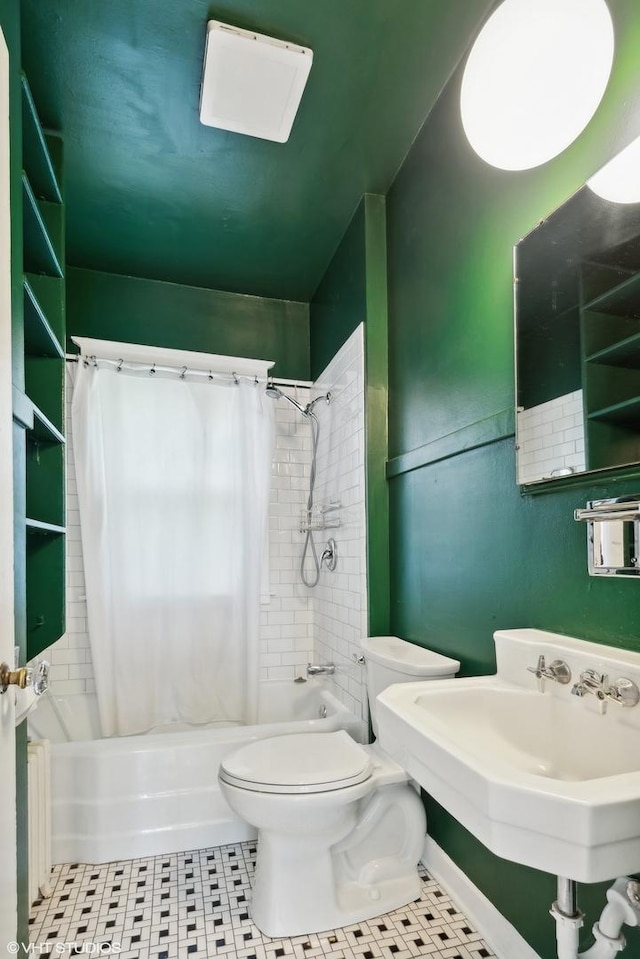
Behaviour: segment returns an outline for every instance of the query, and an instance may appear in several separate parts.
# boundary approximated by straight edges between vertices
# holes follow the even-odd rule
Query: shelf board
[[[640,316],[640,273],[635,273],[612,288],[583,304],[583,309],[599,311],[616,315],[625,315]]]
[[[588,420],[603,420],[623,425],[628,424],[636,424],[640,425],[640,395],[629,399],[594,411],[588,414]]]
[[[66,527],[48,523],[32,519],[27,517],[25,521],[26,529],[28,535],[42,535],[44,536],[61,535],[66,533]]]
[[[34,267],[33,272],[42,273],[62,278],[64,274],[59,256],[49,235],[49,231],[39,204],[26,176],[23,172],[22,178],[23,194],[23,221],[25,256],[25,260],[29,265],[30,271]]]
[[[25,278],[23,282],[24,292],[24,324],[25,352],[29,355],[44,357],[53,357],[64,358],[64,350],[53,330],[28,280]]]
[[[41,411],[35,404],[33,408],[34,416],[34,427],[29,433],[30,438],[41,442],[57,444],[65,444],[65,437]]]
[[[23,153],[30,182],[36,195],[40,198],[58,203],[62,203],[62,195],[52,160],[27,79],[23,73],[22,80]]]
[[[605,348],[599,350],[586,357],[587,362],[597,363],[634,369],[640,369],[640,331],[619,341]]]

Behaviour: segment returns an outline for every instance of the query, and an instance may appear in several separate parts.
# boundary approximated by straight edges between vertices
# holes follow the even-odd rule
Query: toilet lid
[[[335,790],[362,782],[370,777],[373,768],[369,755],[344,730],[330,733],[309,733],[286,735],[256,741],[241,748],[221,761],[220,778],[233,785],[258,792],[281,793],[314,793]]]

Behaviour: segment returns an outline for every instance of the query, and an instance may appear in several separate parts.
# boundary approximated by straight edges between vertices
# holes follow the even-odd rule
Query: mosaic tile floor
[[[406,959],[422,956],[440,959],[486,959],[494,955],[444,891],[424,872],[421,899],[384,917],[319,934],[279,940],[265,938],[250,920],[247,903],[255,860],[255,843],[245,843],[145,859],[109,863],[99,866],[76,864],[57,866],[53,872],[53,897],[34,903],[30,920],[30,939],[39,954],[119,955],[123,959],[198,959],[223,956],[241,959]],[[65,943],[64,953],[55,945]]]

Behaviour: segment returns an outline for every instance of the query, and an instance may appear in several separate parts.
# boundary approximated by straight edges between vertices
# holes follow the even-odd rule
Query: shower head
[[[299,402],[287,394],[283,392],[271,382],[269,382],[265,390],[267,396],[273,399],[278,399],[283,398],[291,403],[303,415],[308,415],[308,408],[303,407]]]
[[[265,389],[265,393],[269,398],[276,399],[284,398],[296,407],[301,414],[307,417],[311,415],[316,404],[324,400],[328,405],[331,401],[331,393],[329,392],[318,397],[309,403],[305,407],[296,400],[281,390],[270,380]]]

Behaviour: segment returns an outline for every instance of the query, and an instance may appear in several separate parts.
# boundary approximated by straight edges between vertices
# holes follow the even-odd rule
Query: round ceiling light
[[[640,137],[638,137],[592,177],[586,182],[591,190],[605,200],[621,204],[631,204],[640,202]]]
[[[613,61],[614,35],[610,12],[604,0],[504,0],[484,26],[471,51],[465,69],[461,93],[462,122],[469,141],[480,157],[495,167],[506,170],[523,170],[541,165],[565,150],[584,129],[596,111],[607,85]]]

